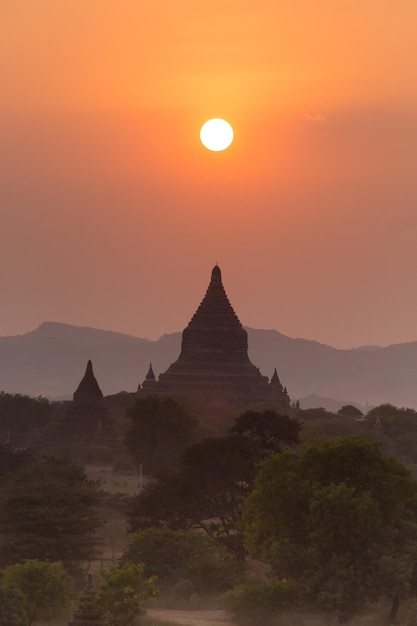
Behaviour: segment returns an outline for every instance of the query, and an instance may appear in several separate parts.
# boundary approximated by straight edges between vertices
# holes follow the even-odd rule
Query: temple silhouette
[[[157,380],[151,364],[145,379],[138,389],[139,395],[161,394],[190,399],[206,413],[221,408],[238,411],[244,407],[271,407],[288,412],[290,408],[290,399],[286,390],[281,383],[275,368],[270,382],[250,360],[248,354],[248,336],[231,305],[223,286],[220,268],[216,264],[211,273],[211,279],[204,298],[183,333],[180,355]]]
[[[83,377],[73,395],[73,401],[69,404],[64,416],[61,420],[56,431],[56,436],[62,440],[73,441],[93,442],[98,443],[103,442],[108,446],[108,442],[115,441],[116,437],[113,421],[105,405],[103,394],[95,377],[91,360],[89,360]]]
[[[150,395],[172,396],[184,402],[201,421],[209,427],[219,430],[230,425],[232,419],[244,410],[272,408],[285,414],[291,414],[290,400],[287,391],[282,385],[275,369],[269,381],[250,360],[248,354],[248,336],[232,307],[223,286],[220,268],[216,265],[212,270],[210,282],[204,297],[188,325],[183,331],[180,356],[157,379],[151,364],[145,379],[135,393],[127,394],[133,403],[135,398]],[[106,407],[105,400],[93,372],[92,362],[88,360],[87,369],[59,426],[57,434],[61,439],[95,442],[101,438],[103,442],[115,440],[115,432],[112,419]]]

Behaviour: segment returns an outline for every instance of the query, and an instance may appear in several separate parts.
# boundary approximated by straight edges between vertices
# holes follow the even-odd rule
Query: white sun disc
[[[226,120],[218,118],[213,118],[204,123],[200,131],[200,138],[203,145],[208,149],[212,151],[222,151],[229,147],[233,140],[234,134],[232,127]]]

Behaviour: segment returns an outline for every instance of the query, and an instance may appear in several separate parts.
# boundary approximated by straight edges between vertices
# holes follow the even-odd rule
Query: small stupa
[[[291,403],[287,392],[282,386],[275,368],[270,382],[248,358],[248,335],[231,305],[223,286],[220,267],[216,264],[212,270],[210,282],[204,297],[188,325],[183,332],[180,356],[157,379],[151,367],[142,386],[137,389],[140,394],[162,394],[195,399],[208,410],[221,405],[227,405],[233,410],[240,409],[246,406],[272,406],[288,412]]]
[[[149,392],[149,394],[153,394],[151,393],[156,389],[157,383],[155,375],[152,367],[152,363],[150,363],[149,369],[146,376],[145,380],[142,385],[142,388]]]
[[[69,406],[59,426],[59,436],[67,440],[76,440],[88,442],[99,439],[108,444],[106,445],[113,445],[115,440],[115,431],[113,422],[104,404],[102,392],[95,377],[91,359],[87,364],[86,371],[73,396],[73,400]]]

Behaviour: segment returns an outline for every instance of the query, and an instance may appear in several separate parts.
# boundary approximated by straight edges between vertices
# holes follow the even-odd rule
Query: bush
[[[154,579],[145,579],[143,565],[125,564],[110,570],[101,571],[104,581],[96,596],[99,610],[102,615],[103,623],[109,626],[128,626],[134,623],[137,617],[145,613],[144,604],[147,599],[156,597],[157,593],[154,584]]]
[[[213,539],[191,530],[173,530],[164,526],[159,528],[151,527],[135,534],[131,538],[129,547],[123,558],[124,563],[144,563],[146,576],[157,576],[159,586],[164,587],[170,586],[184,580],[192,582],[192,592],[207,594],[217,593],[231,588],[236,581],[240,565],[233,561],[226,549],[218,545]]]
[[[39,620],[49,621],[55,618],[67,607],[70,597],[70,580],[60,563],[52,563],[34,560],[28,560],[23,563],[14,564],[3,569],[1,584],[3,588],[13,593],[17,590],[22,596],[22,605],[27,617],[27,625]],[[5,624],[10,622],[0,622]]]
[[[21,591],[16,586],[6,586],[0,582],[0,623],[9,626],[29,626],[29,620],[24,605],[25,598]]]
[[[225,594],[225,609],[229,612],[236,623],[248,626],[273,626],[279,622],[279,617],[282,612],[295,604],[296,600],[296,593],[294,585],[277,581],[273,581],[262,584],[248,584],[242,585]]]

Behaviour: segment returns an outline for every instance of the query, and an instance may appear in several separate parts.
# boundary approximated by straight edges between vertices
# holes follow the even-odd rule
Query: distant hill
[[[105,396],[122,391],[133,391],[143,381],[151,361],[157,376],[179,356],[181,333],[163,335],[157,342],[113,332],[46,321],[34,330],[23,335],[0,338],[0,389],[10,393],[23,393],[34,396],[42,395],[51,398],[70,398],[82,378],[88,359],[92,360],[96,377]],[[289,338],[275,330],[258,330],[248,328],[250,358],[263,374],[271,376],[276,366],[281,380],[293,400],[300,400],[303,407],[320,405],[328,408],[354,402],[362,407],[389,402],[396,405],[417,408],[417,342],[398,344],[383,348],[372,346],[347,350],[340,350],[310,340]]]

